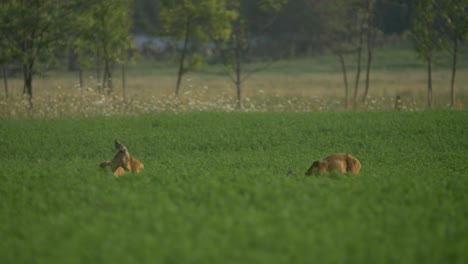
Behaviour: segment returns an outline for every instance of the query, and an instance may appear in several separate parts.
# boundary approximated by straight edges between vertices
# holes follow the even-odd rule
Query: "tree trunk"
[[[79,70],[79,84],[80,90],[84,89],[83,71],[81,66],[77,66],[79,67],[78,72]]]
[[[361,67],[362,48],[363,38],[363,30],[361,25],[361,31],[359,37],[358,52],[357,57],[358,55],[357,62],[357,68],[354,91],[353,103],[353,107],[356,111],[357,107],[357,100],[359,84],[360,79]]]
[[[372,11],[372,4],[370,0],[367,0],[367,5],[366,12],[368,17],[367,24],[367,39],[366,43],[367,51],[366,77],[365,82],[365,88],[364,93],[362,99],[362,104],[365,105],[369,90],[370,82],[370,74],[373,55],[374,39],[375,32],[374,31],[374,17]]]
[[[241,88],[242,83],[241,76],[241,49],[240,36],[236,35],[238,36],[235,36],[236,40],[235,41],[235,72],[236,76],[235,77],[236,91],[237,99],[236,103],[236,107],[238,110],[242,110],[242,101],[241,92],[242,86]]]
[[[191,18],[189,17],[188,16],[186,24],[183,48],[181,56],[179,63],[178,75],[177,80],[175,92],[176,97],[179,95],[180,87],[181,82],[183,74],[185,73],[184,64],[187,51],[190,33]]]
[[[450,105],[451,109],[454,109],[455,107],[455,81],[457,65],[458,45],[458,40],[456,39],[454,39],[453,44],[453,54],[452,67],[451,86],[451,97]]]
[[[100,50],[101,49],[97,48],[96,53],[96,74],[97,88],[100,94],[101,93],[102,95],[103,91],[103,88],[101,84],[101,55]]]
[[[69,52],[68,57],[68,63],[67,70],[71,72],[72,71],[76,71],[79,66],[79,62],[78,64],[79,57],[75,50],[71,49]]]
[[[113,67],[109,64],[111,63],[110,61],[106,61],[107,82],[108,94],[109,95],[111,95],[113,91],[112,73],[112,69]]]
[[[111,63],[111,59],[108,53],[107,47],[105,43],[103,48],[104,54],[104,74],[105,78],[103,78],[103,89],[105,86],[107,81],[107,91],[108,95],[112,94],[113,87],[112,84],[112,80]]]
[[[428,101],[427,104],[428,108],[432,108],[432,99],[433,95],[432,86],[432,62],[431,58],[428,58],[427,62],[428,62],[427,68],[428,74],[428,89],[427,93],[428,99],[427,97]]]
[[[348,109],[349,107],[349,96],[348,81],[347,77],[346,66],[343,54],[339,53],[336,55],[338,55],[340,62],[342,70],[343,76],[344,85],[345,91],[345,109]]]
[[[367,57],[366,78],[365,89],[364,94],[362,100],[362,104],[365,104],[368,96],[370,85],[370,74],[373,57],[373,53],[376,35],[378,29],[378,25],[381,21],[382,13],[382,9],[377,7],[376,1],[367,0],[366,5],[366,12],[368,17],[367,34]]]
[[[125,63],[122,63],[121,67],[122,83],[123,97],[123,101],[126,106],[127,99],[126,101],[126,72]]]
[[[8,79],[6,70],[6,66],[4,64],[2,67],[3,76],[4,86],[6,99],[8,99]]]
[[[100,86],[101,88],[102,94],[104,93],[107,86],[106,87],[107,81],[107,73],[105,69],[104,70],[102,74],[102,78]]]
[[[373,52],[373,48],[371,47],[368,48],[367,58],[366,73],[365,88],[364,93],[362,99],[362,104],[364,105],[366,101],[368,94],[370,83],[370,73],[372,60]]]
[[[241,86],[240,73],[240,68],[237,68],[236,71],[236,79],[235,83],[236,87],[236,98],[237,96],[236,103],[236,107],[238,110],[242,110],[242,105],[241,92],[242,84]]]
[[[24,85],[24,93],[26,94],[28,101],[29,105],[29,109],[32,109],[33,107],[32,99],[33,95],[32,90],[32,83],[33,73],[32,69],[33,65],[33,60],[29,60],[29,62],[24,64],[23,65]]]

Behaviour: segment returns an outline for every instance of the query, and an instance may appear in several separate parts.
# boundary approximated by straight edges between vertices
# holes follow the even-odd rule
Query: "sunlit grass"
[[[40,119],[14,119],[0,121],[0,223],[0,260],[4,263],[305,263],[311,262],[327,263],[467,263],[468,224],[466,217],[468,211],[466,150],[468,140],[466,131],[468,111],[389,112],[236,113],[165,113],[154,115]],[[307,177],[303,174],[312,161],[335,152],[350,152],[361,160],[363,166],[359,176],[325,175],[321,177]],[[113,140],[117,136],[145,166],[141,173],[115,178],[110,171],[99,168],[98,164],[114,154]]]

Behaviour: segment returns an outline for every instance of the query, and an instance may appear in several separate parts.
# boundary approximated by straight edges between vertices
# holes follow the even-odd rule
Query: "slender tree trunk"
[[[354,92],[353,103],[353,107],[356,111],[357,107],[357,100],[359,84],[360,79],[361,67],[362,48],[363,40],[363,31],[362,27],[364,26],[361,26],[361,31],[359,37],[358,51],[357,58],[357,69],[355,83]]]
[[[75,71],[77,68],[77,64],[79,68],[78,62],[79,58],[79,57],[76,51],[72,49],[69,51],[68,58],[68,63],[67,70],[70,71]]]
[[[29,62],[24,64],[23,65],[24,85],[24,90],[28,100],[29,105],[29,109],[32,109],[33,107],[32,99],[33,95],[32,88],[32,83],[33,73],[32,69],[33,65],[33,60],[29,60]]]
[[[342,70],[343,76],[344,85],[345,91],[345,109],[348,109],[349,107],[349,92],[348,81],[347,77],[346,66],[343,54],[339,53],[336,55],[338,55],[340,62]]]
[[[31,101],[32,97],[33,97],[32,86],[32,74],[31,72],[27,72],[26,74],[25,81],[25,86],[27,91],[27,95],[30,101]]]
[[[368,95],[370,83],[370,73],[372,60],[373,54],[373,48],[371,47],[368,48],[367,58],[366,73],[365,88],[364,93],[362,99],[362,104],[364,105],[366,101]]]
[[[78,71],[79,69],[79,84],[80,90],[83,90],[84,88],[83,71],[81,66],[77,66],[79,67]]]
[[[375,3],[371,0],[366,0],[366,12],[368,17],[367,28],[367,59],[366,74],[365,89],[362,100],[362,104],[365,104],[368,96],[370,85],[370,74],[373,57],[374,44],[377,31],[376,25],[379,23],[377,21],[382,15],[379,8],[377,13],[374,13],[375,9]]]
[[[241,91],[242,87],[241,72],[241,50],[240,36],[236,35],[235,38],[236,38],[235,43],[235,74],[236,94],[237,96],[236,107],[238,110],[242,110],[242,102]]]
[[[122,83],[123,97],[123,101],[126,106],[127,99],[126,101],[126,72],[125,63],[122,63],[121,67]]]
[[[24,80],[23,83],[23,96],[27,94],[26,82]]]
[[[432,108],[433,100],[432,81],[432,62],[431,58],[428,58],[428,63],[427,67],[428,75],[428,89],[427,93],[428,99],[427,97],[428,101],[427,104],[428,108]]]
[[[242,88],[241,77],[241,73],[239,65],[237,63],[236,68],[236,79],[235,83],[236,87],[236,98],[237,96],[236,103],[236,107],[238,110],[242,110],[242,103],[241,92]]]
[[[458,45],[458,40],[456,39],[454,39],[453,44],[453,54],[452,67],[451,86],[451,97],[450,106],[453,110],[455,107],[455,81],[457,66]]]
[[[9,96],[8,89],[8,79],[6,70],[6,66],[4,65],[2,65],[3,78],[4,84],[5,94],[7,100],[8,98],[8,94]]]
[[[112,94],[113,90],[112,73],[112,68],[110,60],[106,60],[106,70],[105,68],[107,80],[108,95]]]
[[[367,5],[366,12],[368,17],[367,22],[367,27],[366,31],[367,39],[366,43],[367,53],[366,76],[364,93],[362,99],[362,104],[365,105],[369,90],[370,82],[370,74],[373,55],[374,33],[375,35],[374,28],[374,17],[372,13],[372,4],[370,0],[367,0]]]
[[[99,48],[96,48],[96,70],[97,86],[99,93],[103,94],[103,88],[101,84],[101,53]]]
[[[107,86],[106,87],[107,81],[107,71],[104,69],[102,73],[102,78],[100,86],[101,86],[102,93],[103,95],[105,91]]]
[[[103,45],[104,59],[104,73],[103,84],[103,88],[106,87],[106,82],[107,84],[107,91],[108,95],[112,94],[113,90],[112,81],[111,62],[111,59],[108,53],[107,45],[105,44]]]
[[[82,58],[81,53],[78,53],[76,54],[77,58],[77,63],[79,82],[79,87],[82,92],[84,88],[83,72],[82,63]]]
[[[177,80],[175,92],[176,97],[179,95],[180,87],[181,82],[183,74],[185,73],[184,64],[187,51],[190,33],[191,19],[192,18],[188,17],[187,20],[186,24],[183,48],[181,56],[179,63],[178,75]]]

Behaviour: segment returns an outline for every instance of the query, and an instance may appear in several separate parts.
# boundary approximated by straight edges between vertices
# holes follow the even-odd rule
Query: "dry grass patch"
[[[79,88],[77,76],[68,74],[57,75],[53,74],[34,80],[34,109],[31,113],[22,95],[22,79],[13,79],[9,81],[10,91],[8,100],[2,92],[0,96],[0,117],[14,117],[30,115],[42,117],[65,116],[83,116],[164,112],[201,111],[235,111],[236,95],[234,85],[227,76],[217,74],[198,73],[187,75],[184,79],[179,97],[174,97],[175,76],[159,75],[127,76],[126,98],[124,99],[119,75],[114,76],[115,89],[111,96],[102,94],[95,88],[97,82],[92,77],[87,78],[83,89]],[[332,111],[345,109],[343,80],[341,73],[276,74],[265,72],[254,75],[244,83],[242,94],[244,111]],[[394,99],[396,95],[402,96],[404,110],[417,110],[424,109],[426,105],[426,72],[414,70],[410,71],[372,71],[369,95],[366,105],[359,108],[369,110],[391,110],[394,105]],[[434,104],[436,108],[447,108],[449,103],[449,95],[450,71],[436,71],[433,76]],[[468,103],[465,88],[468,78],[468,69],[458,70],[456,85],[457,89],[457,107],[462,108]],[[354,75],[349,74],[350,101],[354,92]],[[365,82],[361,81],[359,91],[360,102]]]

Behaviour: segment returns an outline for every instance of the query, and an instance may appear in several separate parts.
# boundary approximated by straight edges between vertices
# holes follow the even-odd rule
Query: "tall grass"
[[[253,263],[466,263],[468,259],[467,188],[468,184],[466,156],[468,137],[466,131],[468,116],[466,111],[425,111],[419,112],[249,113],[189,113],[66,119],[59,118],[42,120],[26,119],[3,120],[0,124],[0,223],[0,262],[7,263]],[[359,158],[363,165],[360,175],[355,177],[333,174],[320,177],[307,177],[303,174],[312,161],[335,152],[349,152]],[[145,166],[142,173],[115,178],[109,171],[98,168],[99,162],[113,157],[113,137],[118,137]]]

